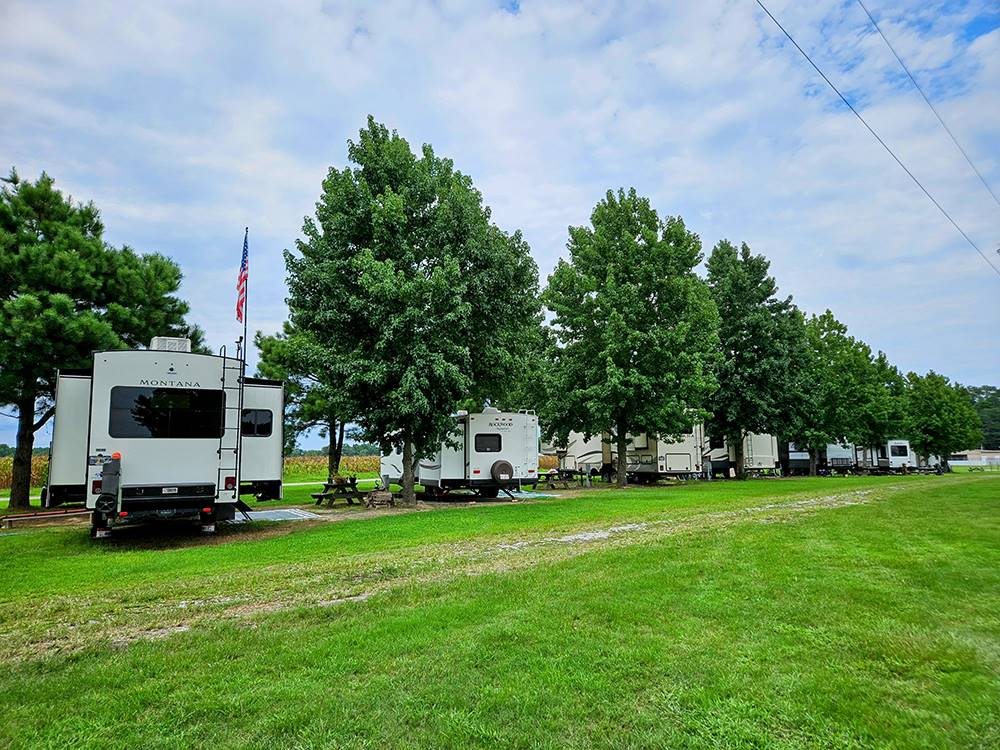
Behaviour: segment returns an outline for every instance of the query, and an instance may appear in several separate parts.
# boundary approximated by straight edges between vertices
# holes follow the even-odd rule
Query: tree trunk
[[[330,443],[326,447],[326,473],[332,479],[335,474],[340,474],[340,456],[337,455],[337,420],[331,417],[330,423],[327,427],[326,434],[330,436]]]
[[[625,488],[627,484],[627,437],[626,428],[623,422],[619,422],[617,429],[617,486],[620,488]]]
[[[346,428],[346,423],[342,420],[341,420],[338,431],[337,445],[336,450],[336,462],[338,470],[343,456],[343,451]]]
[[[20,401],[16,406],[18,410],[18,423],[15,450],[12,463],[12,479],[9,510],[29,510],[30,504],[31,466],[34,435],[34,399]]]
[[[328,447],[328,473],[332,476],[339,473],[340,465],[343,453],[343,447],[346,424],[342,421],[338,422],[337,418],[331,418],[328,433],[330,436],[330,443]]]
[[[813,477],[817,476],[817,468],[818,458],[816,449],[809,449],[809,476]]]
[[[403,475],[401,479],[402,489],[402,505],[416,506],[416,501],[414,475],[413,446],[407,436],[404,436],[403,455],[402,459],[403,465],[402,469]]]
[[[745,479],[745,471],[744,464],[745,460],[744,451],[744,444],[742,431],[736,437],[734,441],[735,463],[735,473],[736,479],[741,480]]]

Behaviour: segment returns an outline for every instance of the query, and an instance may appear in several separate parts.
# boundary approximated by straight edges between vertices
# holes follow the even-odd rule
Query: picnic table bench
[[[538,481],[536,485],[536,489],[569,489],[575,484],[582,486],[586,484],[587,475],[583,472],[575,470],[552,470],[547,472],[543,472],[539,474]]]
[[[2,529],[11,529],[14,522],[36,520],[43,520],[75,516],[83,516],[88,515],[92,512],[85,508],[69,508],[69,509],[33,511],[22,513],[4,515],[2,518]]]
[[[325,503],[331,508],[338,499],[344,498],[348,505],[365,505],[365,500],[357,485],[357,477],[338,478],[324,483],[323,492],[312,493],[311,497],[316,500],[316,506]]]

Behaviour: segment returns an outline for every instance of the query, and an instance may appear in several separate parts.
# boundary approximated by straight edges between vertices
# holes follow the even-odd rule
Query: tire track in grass
[[[438,584],[458,577],[513,572],[594,552],[652,542],[673,535],[721,530],[738,523],[792,522],[816,513],[884,500],[908,485],[900,484],[786,501],[775,501],[737,509],[702,512],[680,518],[644,521],[586,528],[559,535],[542,532],[497,540],[435,543],[404,550],[315,559],[303,563],[267,566],[248,575],[245,571],[175,583],[175,591],[105,591],[101,597],[63,596],[39,603],[32,611],[1,612],[0,637],[5,645],[0,661],[14,663],[105,646],[122,648],[141,640],[158,640],[189,631],[197,625],[227,621],[243,627],[256,627],[255,620],[286,609],[355,605],[381,593],[406,586]]]

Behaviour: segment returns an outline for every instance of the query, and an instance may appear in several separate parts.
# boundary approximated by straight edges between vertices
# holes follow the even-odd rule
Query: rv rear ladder
[[[242,450],[242,420],[244,397],[245,359],[227,358],[224,346],[221,353],[223,361],[222,372],[220,380],[225,397],[225,404],[222,414],[222,421],[218,451],[219,463],[217,482],[217,497],[221,497],[223,493],[231,491],[233,500],[238,500],[239,496]],[[226,490],[225,483],[226,477],[234,477],[234,483],[231,490]],[[237,373],[235,385],[230,382],[228,376],[230,372]],[[233,465],[227,465],[225,458],[232,452]],[[235,418],[232,424],[230,416],[235,411]],[[227,437],[232,437],[233,441],[230,445]]]

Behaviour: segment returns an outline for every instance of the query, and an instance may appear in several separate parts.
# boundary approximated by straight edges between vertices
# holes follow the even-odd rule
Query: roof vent
[[[178,352],[191,352],[191,340],[187,338],[157,336],[152,338],[149,348],[151,350]]]
[[[501,414],[500,410],[494,407],[487,406],[483,408],[483,414]]]

